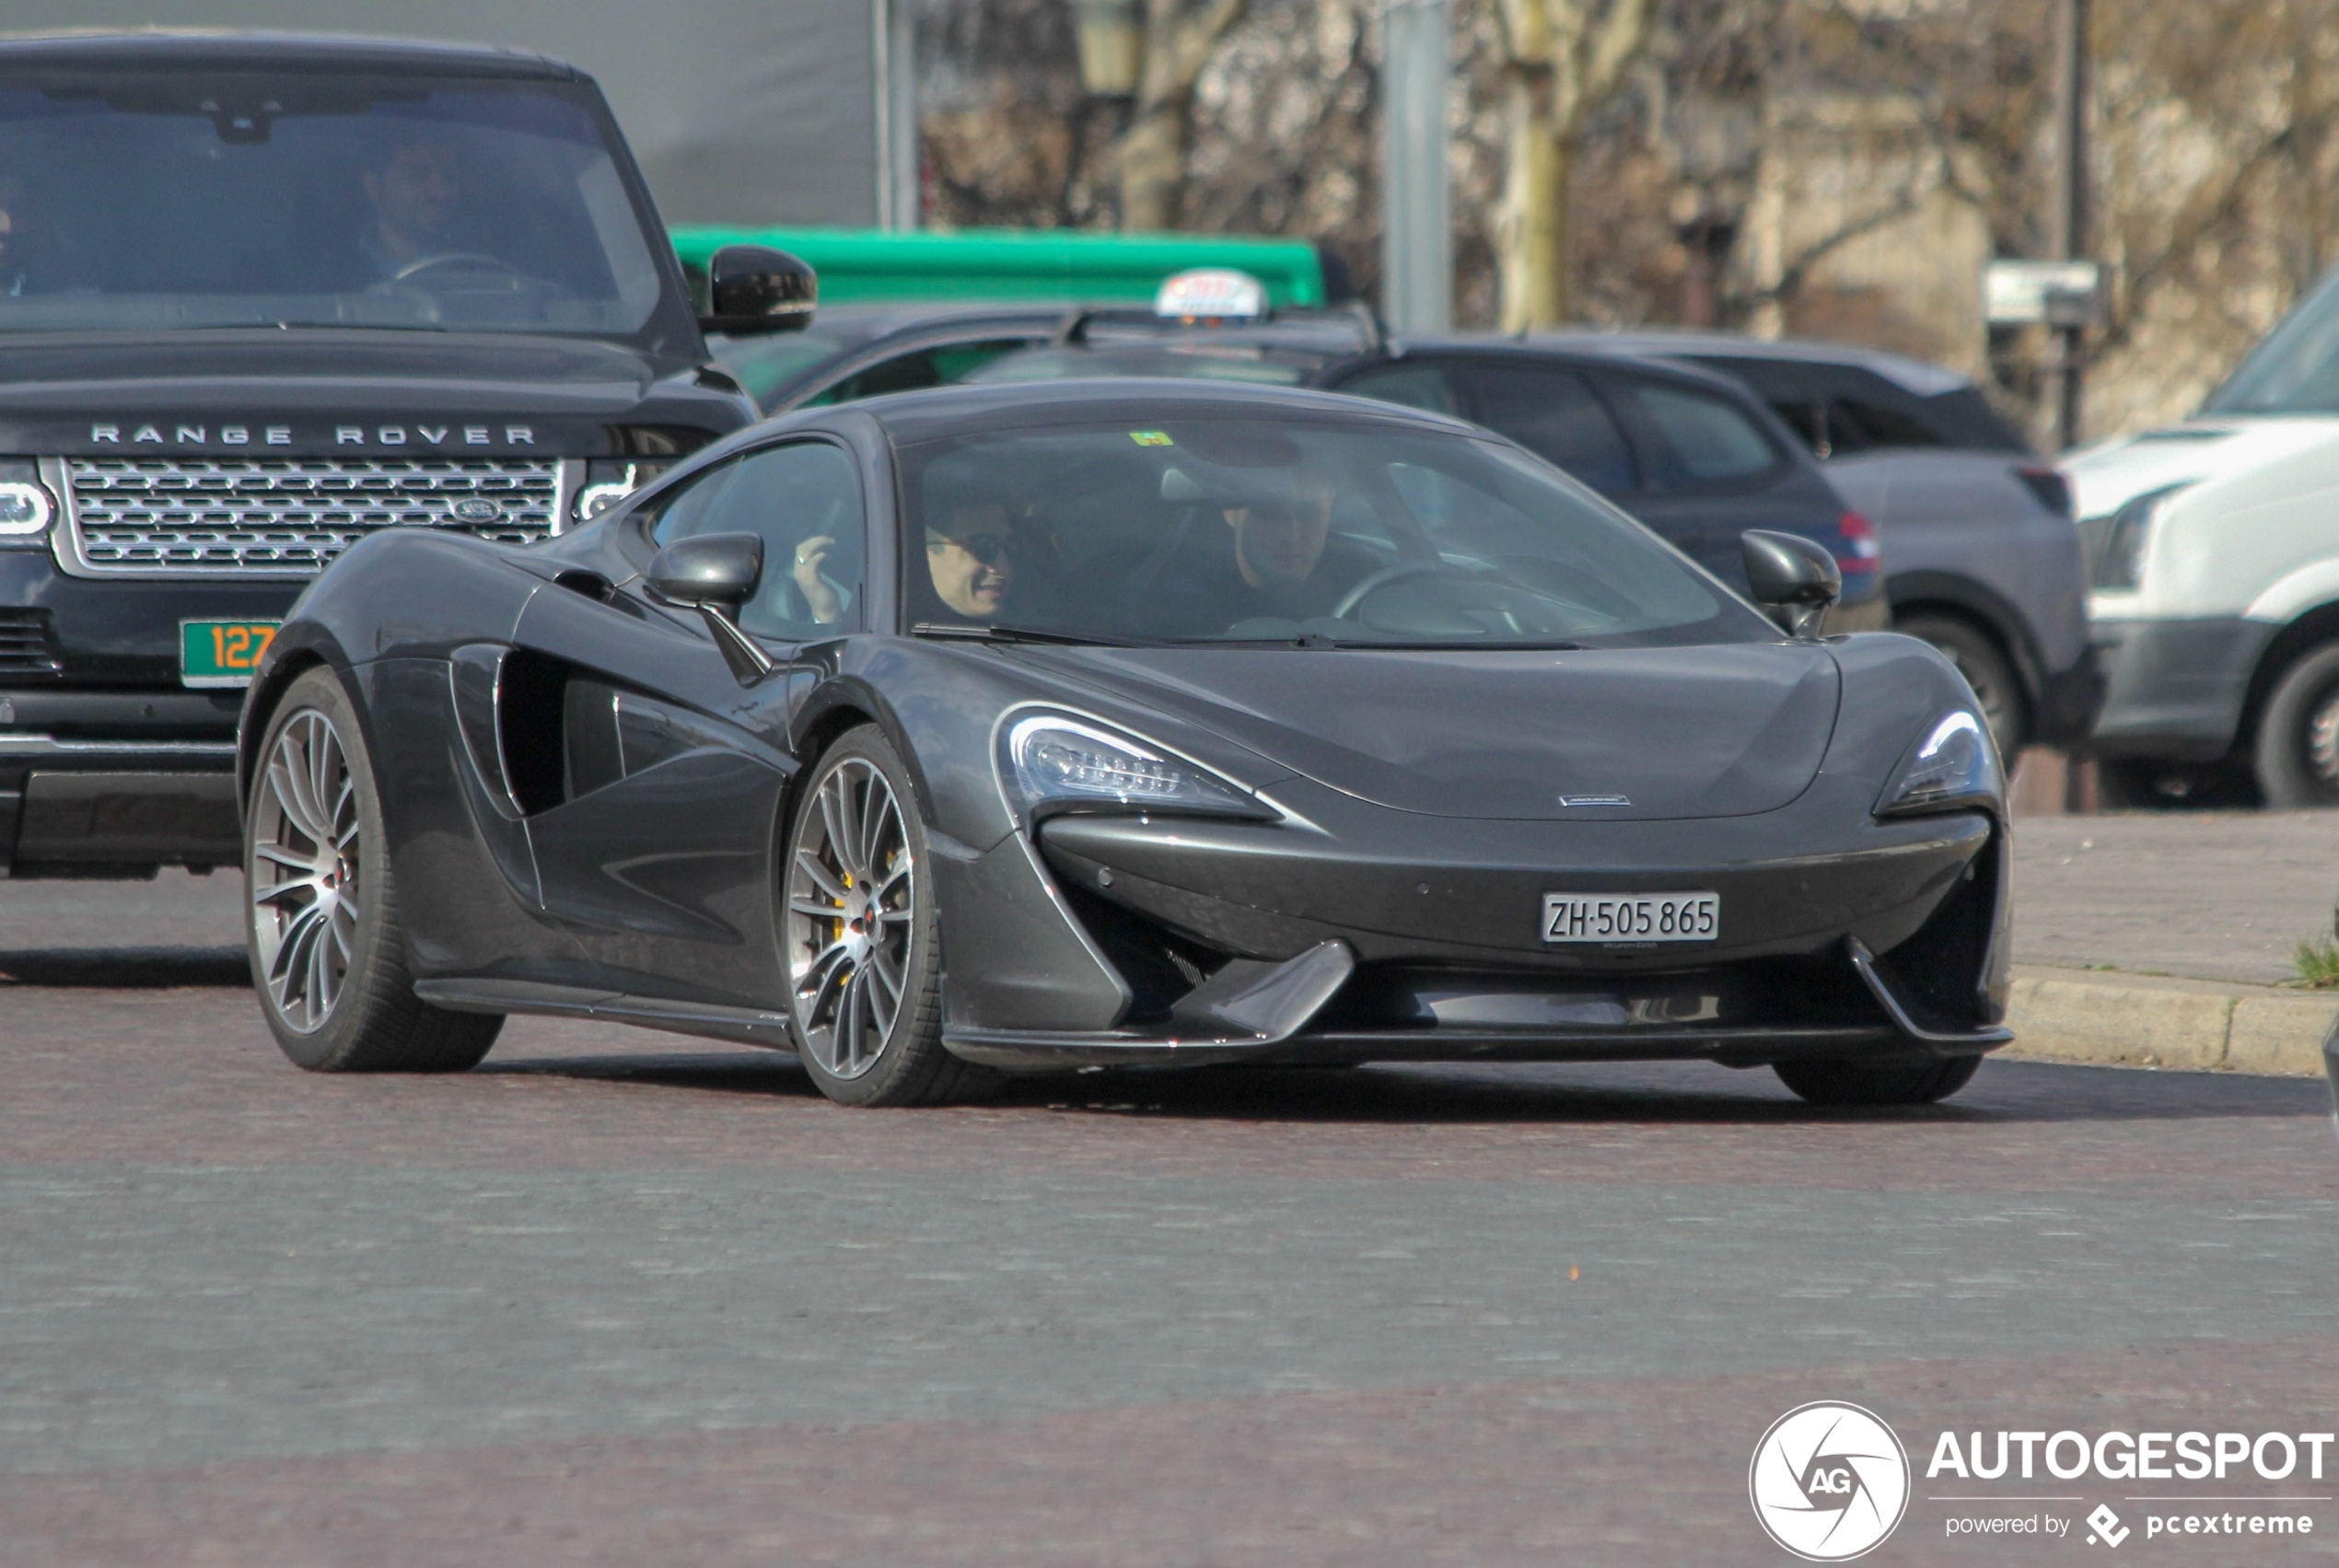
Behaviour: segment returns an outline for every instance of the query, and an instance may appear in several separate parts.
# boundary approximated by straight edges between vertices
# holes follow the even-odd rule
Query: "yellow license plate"
[[[248,685],[259,662],[281,623],[273,621],[224,620],[193,620],[181,622],[181,684],[192,688],[235,688]]]

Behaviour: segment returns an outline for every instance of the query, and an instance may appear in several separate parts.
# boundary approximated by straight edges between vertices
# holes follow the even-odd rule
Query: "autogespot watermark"
[[[1813,1562],[1843,1562],[1864,1555],[1890,1537],[1906,1511],[1910,1493],[1910,1468],[1905,1449],[1885,1422],[1862,1407],[1821,1400],[1803,1405],[1778,1419],[1758,1443],[1750,1469],[1749,1487],[1756,1516],[1775,1542],[1796,1556]]]
[[[1984,1542],[2022,1539],[2116,1550],[2133,1539],[2159,1545],[2291,1544],[2316,1533],[2315,1506],[2334,1500],[2322,1484],[2339,1438],[2330,1432],[2079,1431],[1939,1432],[1924,1471],[1922,1500],[1948,1539]],[[1843,1562],[1865,1555],[1891,1538],[1917,1499],[1908,1452],[1881,1417],[1857,1405],[1822,1400],[1796,1408],[1773,1423],[1756,1445],[1748,1482],[1756,1517],[1775,1544],[1806,1562]],[[2111,1499],[2051,1488],[2075,1483],[2124,1483]],[[2269,1484],[2271,1492],[2223,1491]]]

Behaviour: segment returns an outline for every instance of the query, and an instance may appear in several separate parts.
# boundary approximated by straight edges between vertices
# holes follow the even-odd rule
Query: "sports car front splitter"
[[[1838,1008],[1826,1020],[1779,1021],[1762,1006],[1762,993],[1776,981],[1739,967],[1647,977],[1600,987],[1574,981],[1555,990],[1550,977],[1377,970],[1362,972],[1348,944],[1334,937],[1279,964],[1236,959],[1181,1000],[1159,1027],[1076,1032],[995,1030],[954,1026],[945,1035],[948,1049],[969,1061],[1018,1071],[1119,1065],[1183,1066],[1243,1062],[1707,1060],[1747,1067],[1803,1057],[1859,1058],[1876,1063],[1977,1054],[2007,1044],[2013,1034],[2001,1025],[1944,1029],[1924,1023],[1858,941],[1846,940],[1833,967],[1868,1003]]]

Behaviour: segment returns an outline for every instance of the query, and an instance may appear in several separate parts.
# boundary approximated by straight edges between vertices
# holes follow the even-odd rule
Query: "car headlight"
[[[37,543],[44,540],[56,514],[55,503],[47,489],[39,482],[35,463],[26,459],[0,459],[0,545]]]
[[[578,490],[572,508],[575,522],[587,522],[623,500],[672,466],[674,459],[596,459],[588,461],[585,483]]]
[[[2116,590],[2134,589],[2139,586],[2146,550],[2159,518],[2176,497],[2198,481],[2187,481],[2138,494],[2119,507],[2101,526],[2101,535],[2095,540],[2090,565],[2090,583],[2093,587]]]
[[[2001,799],[2005,782],[1996,747],[1985,724],[1972,711],[1960,709],[1942,716],[1901,764],[1874,807],[1876,816],[1910,815],[1963,807]]]
[[[1063,715],[1044,714],[1023,718],[1010,726],[1004,738],[1004,771],[1027,809],[1036,815],[1053,809],[1118,809],[1272,819],[1275,813],[1246,790],[1135,738]]]

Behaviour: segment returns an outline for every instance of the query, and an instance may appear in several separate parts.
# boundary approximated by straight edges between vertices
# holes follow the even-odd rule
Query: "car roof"
[[[1716,331],[1647,328],[1620,331],[1572,331],[1537,334],[1530,343],[1596,352],[1697,359],[1759,359],[1852,367],[1868,371],[1919,397],[1934,397],[1972,386],[1972,378],[1938,364],[1856,345],[1795,339],[1771,340]]]
[[[1282,415],[1402,425],[1486,440],[1488,433],[1464,421],[1411,407],[1329,392],[1241,383],[1141,377],[1069,377],[1034,382],[977,383],[882,395],[842,406],[874,418],[895,442],[907,443],[989,431],[1064,423],[1091,423],[1200,416],[1272,418]]]
[[[538,53],[507,48],[375,37],[272,31],[153,28],[118,30],[76,30],[0,38],[0,69],[352,72],[572,80],[587,79],[576,67]]]
[[[1697,365],[1667,359],[1653,361],[1646,354],[1537,338],[1522,342],[1515,338],[1456,336],[1430,339],[1406,338],[1393,349],[1392,362],[1418,354],[1459,354],[1486,359],[1514,359],[1545,366],[1557,365],[1606,369],[1624,365],[1635,371],[1728,393],[1734,401],[1763,406],[1742,381]]]
[[[866,331],[871,339],[906,330],[947,326],[959,322],[981,325],[1007,319],[1051,322],[1063,319],[1078,308],[1071,302],[1007,300],[987,302],[937,301],[868,302],[821,306],[815,319],[823,324],[850,324]]]

